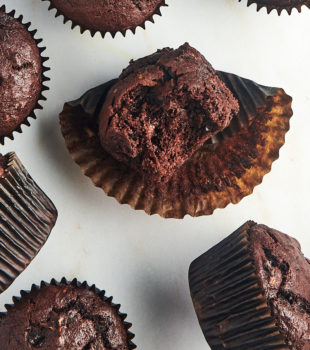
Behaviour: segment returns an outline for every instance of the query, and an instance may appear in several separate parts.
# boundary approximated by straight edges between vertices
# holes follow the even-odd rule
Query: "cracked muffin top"
[[[126,327],[116,308],[104,300],[95,292],[86,288],[61,283],[57,285],[44,286],[40,289],[33,289],[29,294],[23,295],[0,321],[0,339],[1,349],[16,350],[42,349],[47,350],[63,349],[78,350],[130,350]]]
[[[7,136],[13,132],[31,113],[35,108],[39,99],[41,92],[42,69],[40,53],[35,41],[24,25],[10,15],[6,14],[3,8],[0,8],[0,136]]]
[[[260,282],[269,306],[279,328],[280,332],[285,338],[287,343],[292,350],[310,350],[310,265],[309,260],[305,258],[301,250],[300,244],[293,238],[287,235],[263,225],[254,225],[249,232],[250,244]]]
[[[72,0],[68,1],[60,0],[51,0],[52,5],[58,9],[65,17],[72,20],[74,24],[78,24],[84,29],[89,29],[93,31],[109,32],[113,34],[119,31],[124,33],[128,29],[134,29],[138,26],[142,26],[146,20],[151,19],[152,15],[158,12],[160,7],[164,4],[164,0],[80,0]]]
[[[116,159],[130,166],[140,172],[153,182],[166,182],[171,176],[203,143],[226,127],[239,110],[238,102],[230,91],[220,79],[208,61],[195,49],[186,43],[176,50],[169,48],[162,49],[151,55],[131,62],[128,68],[123,71],[115,85],[109,91],[99,116],[99,135],[103,148]]]

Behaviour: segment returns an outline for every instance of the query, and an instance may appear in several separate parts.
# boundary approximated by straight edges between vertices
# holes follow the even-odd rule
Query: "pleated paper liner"
[[[266,8],[268,15],[272,10],[276,10],[279,16],[284,10],[290,15],[293,9],[295,8],[299,12],[301,12],[302,6],[306,6],[306,7],[310,8],[310,0],[247,0],[247,6],[254,4],[258,5],[257,6],[257,11],[258,11],[263,8]],[[239,0],[240,3],[241,0]]]
[[[256,223],[249,221],[236,231],[210,250],[192,262],[189,271],[189,282],[192,299],[197,316],[204,335],[212,350],[220,350],[224,349],[235,350],[258,350],[289,349],[278,329],[260,285],[249,244],[248,231]]]
[[[57,218],[57,210],[51,201],[33,180],[20,161],[14,153],[10,153],[5,156],[8,160],[8,165],[3,178],[0,178],[0,293],[4,291],[25,269],[40,250],[48,238]]]
[[[263,176],[270,171],[273,161],[278,158],[280,148],[284,143],[285,135],[289,128],[289,120],[292,115],[291,104],[292,99],[281,89],[261,86],[249,80],[227,73],[217,72],[239,101],[240,107],[239,115],[232,121],[228,128],[214,137],[194,154],[174,175],[167,184],[167,188],[163,192],[160,184],[155,184],[153,188],[145,184],[141,175],[112,158],[109,154],[102,149],[98,136],[97,117],[108,91],[115,81],[111,81],[89,91],[76,101],[66,103],[60,117],[61,128],[67,148],[75,162],[79,165],[86,176],[90,177],[95,185],[103,189],[108,196],[114,197],[122,204],[128,204],[135,209],[142,209],[148,214],[158,214],[166,218],[182,218],[187,214],[192,216],[211,215],[216,208],[223,208],[230,203],[237,203],[244,197],[252,193],[254,187],[262,182]]]
[[[132,341],[135,336],[132,332],[128,331],[132,326],[132,324],[126,321],[128,315],[121,312],[120,311],[121,304],[114,304],[112,301],[114,297],[107,297],[105,290],[100,290],[94,285],[90,285],[85,281],[81,283],[75,279],[69,282],[66,278],[62,278],[60,282],[52,279],[50,283],[43,281],[41,282],[40,286],[33,284],[30,291],[26,291],[22,290],[20,293],[21,297],[13,297],[13,304],[5,305],[7,312],[0,314],[0,326],[2,321],[6,316],[6,314],[22,301],[28,298],[30,298],[30,294],[36,293],[35,294],[39,293],[42,289],[46,288],[51,285],[54,286],[64,285],[68,286],[70,285],[76,288],[91,291],[100,297],[100,299],[112,307],[117,313],[120,318],[125,329],[127,333],[128,346],[129,350],[136,349],[136,345]]]
[[[50,58],[42,56],[42,54],[46,49],[46,47],[38,46],[42,43],[43,39],[36,39],[35,36],[38,30],[29,30],[30,25],[31,27],[31,22],[23,23],[23,16],[16,17],[16,12],[17,11],[13,10],[7,13],[5,5],[0,6],[0,12],[3,12],[10,16],[22,24],[27,30],[31,35],[33,39],[37,45],[40,55],[41,59],[41,83],[42,87],[41,88],[41,92],[36,104],[29,116],[27,116],[17,128],[9,134],[4,136],[0,136],[0,144],[4,144],[6,137],[14,141],[14,132],[22,133],[21,125],[30,126],[30,118],[36,119],[35,110],[39,109],[43,109],[39,101],[46,101],[46,97],[43,95],[44,91],[49,90],[49,88],[44,84],[51,79],[44,74],[51,69],[43,64]]]
[[[67,16],[55,6],[53,4],[53,0],[41,0],[44,1],[48,1],[50,4],[48,9],[51,10],[56,9],[56,12],[55,17],[63,16],[63,23],[65,24],[69,21],[71,21],[71,29],[75,29],[73,28],[78,27],[80,28],[80,32],[82,35],[85,31],[89,31],[92,37],[93,37],[98,31],[101,35],[103,39],[107,33],[110,33],[113,38],[115,37],[118,32],[119,32],[125,37],[127,31],[131,31],[134,35],[135,33],[137,28],[140,27],[145,30],[145,23],[150,22],[154,23],[154,16],[157,15],[161,16],[161,7],[165,7],[169,5],[166,4],[166,0],[162,0],[161,2],[155,10],[153,14],[145,20],[142,24],[138,25],[135,27],[129,28],[125,30],[112,31],[104,30],[100,30],[88,28],[86,27],[81,23],[76,22]]]

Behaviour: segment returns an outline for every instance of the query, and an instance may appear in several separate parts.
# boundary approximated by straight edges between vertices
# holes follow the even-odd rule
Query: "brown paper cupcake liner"
[[[284,9],[290,15],[292,11],[294,8],[298,10],[298,12],[301,12],[302,6],[306,6],[306,7],[310,8],[310,0],[247,0],[247,6],[254,4],[258,5],[257,6],[257,11],[258,11],[263,8],[266,8],[268,14],[273,10],[277,11],[278,15],[282,15],[281,14]],[[241,0],[239,0],[240,3]]]
[[[248,230],[256,223],[249,221],[236,231],[210,250],[192,262],[189,271],[189,285],[194,306],[203,333],[211,348],[218,350],[223,349],[254,350],[289,349],[284,338],[280,333],[261,289],[254,262],[253,255],[249,246]]]
[[[112,303],[113,297],[107,297],[105,291],[97,288],[94,284],[90,286],[85,280],[82,284],[76,278],[69,282],[64,276],[60,282],[52,279],[50,283],[43,281],[40,284],[40,286],[33,284],[30,291],[22,290],[20,293],[21,297],[12,297],[13,304],[9,304],[5,305],[7,311],[0,314],[0,319],[5,318],[6,314],[8,312],[16,305],[31,293],[37,291],[50,285],[57,286],[60,284],[70,285],[76,288],[88,289],[88,290],[93,292],[97,294],[103,301],[107,303],[116,310],[119,317],[120,317],[127,332],[128,345],[130,350],[136,349],[136,345],[131,341],[134,339],[135,335],[128,330],[132,327],[132,324],[126,321],[128,315],[120,312],[121,305],[119,304]]]
[[[224,208],[230,203],[237,203],[244,197],[252,193],[255,186],[261,183],[264,175],[270,171],[273,161],[279,157],[279,150],[284,143],[286,133],[289,129],[289,120],[292,115],[291,104],[292,100],[282,89],[266,87],[257,84],[252,81],[227,73],[217,72],[239,101],[240,109],[239,115],[233,119],[228,128],[214,137],[196,152],[174,175],[168,183],[165,191],[155,185],[152,189],[138,173],[117,161],[102,149],[98,135],[97,117],[107,93],[116,80],[111,81],[89,91],[76,101],[66,103],[60,117],[60,124],[66,145],[73,159],[80,167],[85,175],[91,178],[95,186],[102,188],[108,196],[114,197],[122,204],[128,204],[135,209],[142,209],[148,214],[158,214],[166,218],[182,218],[187,214],[192,216],[211,215],[216,208]]]
[[[49,87],[44,84],[51,79],[44,74],[51,69],[43,64],[50,59],[41,55],[46,49],[46,47],[38,46],[42,43],[43,39],[37,39],[33,37],[37,34],[37,30],[29,30],[30,25],[31,27],[31,22],[23,23],[23,16],[16,17],[16,12],[17,11],[13,10],[7,13],[5,5],[0,6],[0,12],[3,12],[12,17],[23,25],[31,35],[33,39],[36,43],[40,53],[42,74],[41,81],[42,86],[40,95],[36,104],[33,110],[21,123],[13,132],[8,135],[4,136],[0,136],[0,144],[4,146],[5,138],[10,138],[8,139],[14,140],[14,132],[22,133],[21,125],[30,126],[30,118],[36,119],[35,110],[39,109],[43,109],[39,101],[45,101],[46,97],[43,95],[44,91],[49,90]]]
[[[81,24],[78,23],[74,21],[63,13],[56,7],[53,4],[51,0],[40,0],[43,1],[48,1],[50,4],[48,10],[52,10],[55,9],[56,11],[55,17],[58,18],[56,17],[62,16],[63,18],[63,23],[65,24],[70,21],[72,22],[71,27],[71,29],[75,29],[73,28],[78,27],[80,28],[80,32],[82,35],[85,31],[89,31],[92,38],[98,31],[101,35],[103,39],[107,33],[108,33],[112,34],[111,35],[113,39],[119,31],[125,38],[127,31],[131,31],[134,35],[135,33],[137,28],[140,27],[143,29],[145,29],[146,22],[150,22],[154,23],[154,16],[157,15],[162,16],[161,12],[161,8],[164,7],[169,6],[166,4],[166,0],[162,0],[162,1],[158,6],[152,15],[145,20],[144,23],[133,28],[128,28],[127,30],[121,31],[123,30],[113,31],[104,31],[96,30],[85,27]]]
[[[14,280],[22,273],[32,260],[38,253],[48,238],[51,231],[55,224],[57,217],[57,210],[51,201],[38,186],[31,177],[15,154],[16,153],[10,153],[5,156],[8,161],[8,167],[6,168],[4,177],[0,179],[0,293],[7,289]]]

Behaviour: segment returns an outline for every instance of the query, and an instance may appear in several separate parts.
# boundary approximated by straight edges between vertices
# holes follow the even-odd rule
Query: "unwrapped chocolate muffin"
[[[15,12],[6,13],[5,7],[3,5],[0,9],[0,143],[4,144],[4,138],[7,137],[13,139],[13,131],[21,132],[21,124],[29,125],[28,117],[35,117],[34,110],[41,107],[37,101],[46,99],[41,93],[48,88],[42,84],[49,79],[44,76],[44,72],[49,69],[42,65],[48,59],[41,57],[41,53],[46,49],[37,46],[43,40],[34,39],[34,35],[37,31],[28,31],[30,23],[22,24],[22,16],[15,18]]]
[[[64,15],[64,21],[72,20],[72,27],[80,26],[82,32],[89,30],[93,36],[97,32],[101,33],[103,37],[109,32],[114,37],[117,32],[121,32],[124,36],[128,29],[134,32],[139,26],[144,28],[146,21],[153,21],[153,16],[156,14],[160,15],[160,8],[165,5],[165,0],[84,0],[73,0],[69,1],[57,0],[48,0],[50,3],[50,9],[54,8],[58,9],[56,15]]]
[[[204,57],[187,43],[176,49],[167,48],[131,63],[119,77],[90,90],[77,100],[66,103],[60,117],[61,129],[69,152],[85,174],[91,178],[94,184],[122,203],[130,204],[134,209],[142,209],[149,214],[158,214],[167,218],[182,218],[187,214],[194,216],[209,215],[217,208],[222,208],[231,203],[238,203],[243,197],[252,193],[254,187],[260,184],[265,174],[269,172],[273,161],[277,159],[292,115],[291,104],[292,99],[282,89],[266,87],[230,73],[215,71]]]
[[[120,305],[112,304],[112,298],[107,298],[104,291],[99,291],[95,286],[89,287],[85,281],[82,285],[75,280],[70,283],[63,279],[59,284],[53,279],[51,284],[41,283],[41,287],[33,286],[30,292],[21,292],[21,299],[14,298],[14,305],[7,307],[8,312],[0,317],[0,343],[3,349],[11,350],[48,349],[53,350],[57,349],[76,350],[130,350],[136,348],[131,339],[135,336],[127,330],[132,324],[125,322],[126,315],[119,312]]]
[[[249,221],[224,240],[194,261],[190,266],[189,275],[190,288],[196,312],[202,329],[211,349],[279,349],[306,350],[310,348],[310,315],[309,311],[310,299],[310,261],[304,257],[300,245],[294,238],[266,226]]]
[[[166,182],[181,165],[191,157],[194,152],[213,136],[227,127],[239,110],[238,102],[216,73],[208,61],[196,50],[187,43],[176,50],[166,48],[144,58],[131,62],[128,68],[123,71],[118,80],[110,89],[99,115],[99,133],[102,147],[116,159],[137,170],[148,182],[157,181]]]

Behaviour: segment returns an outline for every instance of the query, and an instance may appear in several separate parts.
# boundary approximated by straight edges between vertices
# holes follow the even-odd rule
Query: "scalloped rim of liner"
[[[245,172],[240,178],[236,178],[238,190],[232,185],[226,184],[224,189],[213,189],[207,193],[202,193],[199,198],[195,194],[193,198],[187,198],[186,202],[178,200],[170,203],[170,198],[158,200],[155,195],[143,198],[144,188],[143,184],[137,186],[136,176],[131,173],[128,176],[126,192],[122,193],[113,187],[118,181],[111,183],[107,182],[106,177],[113,176],[109,174],[113,172],[114,166],[110,160],[106,160],[107,165],[103,172],[98,172],[98,165],[102,166],[102,158],[98,156],[98,148],[97,141],[92,141],[92,137],[96,137],[93,130],[86,128],[83,141],[81,141],[81,136],[78,131],[80,127],[76,122],[72,123],[74,112],[70,112],[70,103],[65,104],[64,109],[60,115],[60,123],[63,136],[65,140],[65,144],[72,158],[79,166],[84,174],[91,179],[94,185],[104,190],[107,196],[113,197],[121,204],[128,204],[135,210],[143,210],[150,215],[157,214],[165,218],[173,218],[182,219],[187,214],[194,217],[205,215],[211,215],[215,209],[224,208],[231,203],[236,204],[244,198],[252,193],[255,187],[261,183],[265,175],[270,172],[273,163],[279,156],[279,150],[285,142],[285,135],[289,128],[289,120],[293,114],[291,107],[292,98],[284,93],[283,89],[275,89],[271,100],[265,102],[264,108],[271,108],[263,113],[265,124],[270,117],[274,124],[269,126],[268,135],[273,131],[273,143],[268,143],[272,148],[258,161],[254,158],[254,163]],[[260,135],[264,136],[267,142],[266,132],[260,131]],[[253,82],[249,80],[233,75],[244,81]],[[253,83],[261,88],[265,88],[260,85]],[[259,152],[258,148],[262,145],[256,147],[257,152]],[[198,158],[203,146],[199,151]],[[74,105],[78,100],[72,102]],[[195,200],[194,205],[191,200]],[[274,109],[273,114],[271,106]]]
[[[62,16],[63,18],[63,24],[65,24],[70,21],[72,22],[71,27],[72,31],[75,27],[80,27],[80,33],[82,34],[88,30],[92,38],[98,31],[101,35],[103,39],[104,38],[106,34],[110,33],[113,39],[115,37],[117,33],[121,33],[125,38],[127,31],[131,31],[134,35],[135,33],[137,28],[141,28],[145,30],[145,25],[148,21],[149,22],[155,23],[154,18],[155,14],[156,15],[162,16],[161,11],[161,7],[167,7],[168,5],[166,2],[166,0],[162,0],[161,2],[151,16],[150,16],[141,24],[133,28],[129,28],[123,31],[120,30],[111,32],[112,31],[103,31],[91,29],[85,27],[81,24],[75,22],[64,14],[56,7],[52,4],[52,0],[40,0],[43,1],[48,1],[50,4],[48,8],[49,11],[55,9],[56,11],[55,18]]]
[[[39,102],[41,101],[45,101],[48,99],[42,94],[46,91],[50,89],[45,83],[51,79],[44,74],[51,69],[48,67],[44,66],[44,63],[49,60],[49,57],[42,56],[42,54],[46,49],[46,47],[40,47],[39,44],[43,42],[43,39],[36,39],[33,37],[37,34],[37,29],[31,30],[30,32],[29,28],[32,24],[31,22],[23,23],[23,15],[18,16],[20,17],[15,17],[16,13],[16,10],[12,10],[9,12],[6,11],[6,5],[0,6],[0,11],[2,11],[16,20],[22,24],[27,30],[31,35],[37,46],[40,54],[41,60],[41,68],[42,72],[41,81],[41,90],[40,95],[37,101],[35,106],[30,114],[21,122],[19,126],[8,135],[0,136],[0,144],[4,146],[5,138],[9,138],[10,140],[14,140],[13,132],[22,133],[21,125],[30,126],[30,122],[28,119],[32,118],[33,119],[37,119],[35,112],[36,109],[42,110],[43,108]]]
[[[40,286],[36,285],[37,284],[32,284],[30,291],[20,290],[20,297],[15,296],[12,298],[13,304],[6,304],[5,307],[7,311],[0,313],[0,319],[3,319],[8,312],[18,303],[25,297],[31,293],[31,292],[40,290],[42,288],[50,286],[50,285],[57,286],[61,284],[70,285],[77,288],[83,288],[93,292],[99,296],[103,301],[109,304],[112,308],[116,309],[119,317],[120,317],[127,332],[127,336],[128,344],[130,350],[136,349],[136,345],[131,341],[136,336],[128,330],[132,327],[132,323],[125,321],[127,317],[127,314],[120,312],[121,304],[114,304],[112,301],[114,297],[107,297],[105,290],[101,290],[97,288],[95,284],[91,285],[88,285],[87,281],[79,282],[76,277],[72,281],[68,281],[64,276],[59,282],[53,278],[50,283],[41,280]]]
[[[288,6],[284,6],[271,4],[267,4],[267,0],[263,1],[261,4],[261,0],[247,0],[247,5],[248,7],[252,5],[252,4],[256,4],[257,6],[257,11],[258,13],[261,9],[266,8],[267,12],[268,15],[272,12],[270,11],[276,10],[279,16],[281,15],[282,11],[287,11],[288,14],[291,15],[293,9],[297,9],[297,10],[300,14],[302,10],[302,6],[307,6],[310,10],[310,0],[306,0],[303,4],[300,4]],[[240,2],[243,0],[237,0]],[[272,0],[270,0],[271,3]]]
[[[223,343],[227,345],[232,342],[231,346],[235,349],[238,341],[242,337],[242,343],[237,345],[243,349],[251,349],[255,345],[255,350],[262,349],[275,349],[288,350],[289,348],[277,326],[260,283],[249,242],[249,230],[258,224],[250,219],[224,239],[191,262],[188,272],[188,279],[190,292],[194,308],[203,334],[211,349],[224,349]],[[223,317],[223,313],[229,313],[229,317],[222,321],[227,323],[226,335],[219,325],[220,321],[216,320],[217,316]],[[202,290],[208,283],[210,291],[202,295]],[[216,266],[208,265],[207,256]],[[223,285],[221,288],[216,278],[222,279]],[[237,306],[240,306],[241,310],[237,316]],[[249,309],[253,313],[252,320],[249,315]],[[265,332],[266,338],[263,344],[263,332]],[[241,334],[241,324],[245,329]],[[253,339],[249,339],[252,331]],[[248,309],[244,308],[247,301]],[[219,308],[216,313],[216,303]],[[237,325],[234,318],[238,318]],[[239,293],[235,290],[240,287]],[[209,306],[209,312],[205,308]],[[229,281],[226,279],[229,274]],[[216,298],[212,297],[216,294]]]

